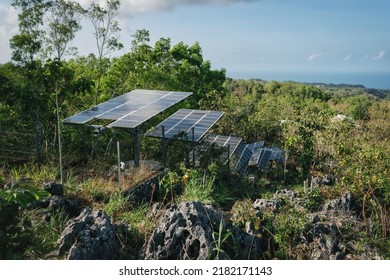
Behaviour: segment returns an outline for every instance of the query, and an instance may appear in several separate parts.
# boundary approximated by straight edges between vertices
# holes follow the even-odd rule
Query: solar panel
[[[248,145],[252,151],[251,159],[249,160],[248,164],[249,166],[253,166],[257,165],[258,162],[261,155],[262,147],[263,147],[265,142],[263,141],[259,141],[261,142],[257,142],[249,144]]]
[[[181,109],[160,123],[154,131],[149,132],[144,135],[152,137],[158,137],[162,138],[162,127],[164,127],[164,138],[172,139],[180,135],[184,135],[186,136],[184,140],[191,141],[193,138],[195,142],[198,142],[206,133],[222,116],[225,112],[213,111],[196,110],[188,109]],[[192,135],[192,131],[194,131],[194,135]]]
[[[134,90],[93,107],[68,118],[63,121],[64,123],[73,124],[85,124],[95,119],[104,120],[113,120],[107,127],[130,128],[134,128],[138,126],[159,113],[179,102],[193,93],[189,92],[157,91],[151,90]]]
[[[265,150],[264,151],[262,154],[261,158],[260,158],[258,163],[258,167],[262,169],[265,169],[272,154],[272,150],[267,150],[269,149]]]
[[[242,140],[242,138],[233,136],[226,136],[220,135],[208,134],[205,140],[213,144],[214,143],[222,147],[228,147],[229,144],[230,149],[229,154],[230,152],[230,157],[234,154],[237,148],[241,142]]]
[[[239,172],[239,174],[243,175],[245,173],[248,166],[248,161],[249,163],[252,154],[252,150],[250,146],[241,143],[237,148],[235,153],[237,156],[237,161],[235,165],[235,169],[234,169],[236,173]]]

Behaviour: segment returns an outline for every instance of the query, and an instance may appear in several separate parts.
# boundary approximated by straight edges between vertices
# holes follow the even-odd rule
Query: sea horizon
[[[291,72],[283,71],[231,71],[227,70],[227,76],[234,79],[259,79],[269,81],[275,80],[280,82],[289,81],[308,83],[344,84],[355,85],[362,85],[367,88],[384,89],[390,89],[390,72],[369,72],[365,73],[361,72],[357,73],[350,73],[344,72],[340,73],[332,72],[297,72],[289,71]]]

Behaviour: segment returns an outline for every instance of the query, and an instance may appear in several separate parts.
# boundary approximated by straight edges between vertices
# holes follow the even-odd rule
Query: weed
[[[180,202],[189,201],[199,201],[205,204],[210,204],[214,202],[212,195],[214,190],[214,177],[207,176],[206,172],[202,174],[195,170],[192,170],[190,176],[190,177],[185,185],[183,193],[180,197]]]
[[[108,203],[103,205],[103,209],[114,221],[118,218],[120,218],[120,215],[125,212],[130,210],[131,205],[127,197],[120,193],[112,193],[110,197]]]
[[[234,242],[234,238],[232,232],[228,230],[228,231],[224,232],[224,227],[223,222],[221,219],[218,232],[213,232],[212,235],[213,242],[212,243],[212,249],[209,255],[209,259],[213,259],[217,260],[222,259],[231,259],[225,250],[228,248],[225,248],[227,243],[228,243],[228,240],[233,240]]]

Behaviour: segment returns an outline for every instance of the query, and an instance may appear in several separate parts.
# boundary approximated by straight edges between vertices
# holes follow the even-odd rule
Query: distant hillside
[[[331,91],[332,93],[344,95],[367,94],[374,96],[381,99],[389,99],[390,97],[390,90],[381,89],[367,88],[365,86],[357,84],[355,85],[346,84],[320,83],[303,83],[314,86],[319,87],[327,91]]]
[[[390,99],[390,89],[381,89],[367,88],[363,85],[357,84],[349,84],[341,83],[343,84],[325,83],[321,83],[301,82],[297,82],[293,81],[294,83],[303,84],[314,86],[320,88],[325,91],[329,92],[334,95],[345,96],[349,96],[363,94],[367,94],[375,97],[381,99]],[[268,82],[261,79],[254,79],[257,81],[264,82]]]

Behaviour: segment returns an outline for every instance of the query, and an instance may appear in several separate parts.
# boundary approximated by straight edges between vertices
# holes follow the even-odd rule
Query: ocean
[[[282,72],[250,71],[227,71],[227,76],[236,79],[255,79],[283,81],[310,82],[308,83],[326,83],[341,84],[362,85],[368,88],[385,89],[390,89],[390,72],[380,72],[376,73],[372,72],[364,73],[341,73],[299,72]]]

